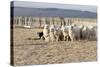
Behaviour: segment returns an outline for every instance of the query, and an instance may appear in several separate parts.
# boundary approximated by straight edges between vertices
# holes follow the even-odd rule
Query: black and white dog
[[[43,32],[37,32],[37,33],[39,37],[40,40],[42,38],[44,41],[45,39],[43,36]]]

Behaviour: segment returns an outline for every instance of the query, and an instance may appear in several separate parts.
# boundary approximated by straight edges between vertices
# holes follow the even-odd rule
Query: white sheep
[[[59,26],[56,28],[55,27],[54,34],[54,35],[56,39],[56,41],[63,40],[61,39],[62,35],[62,32]]]
[[[43,31],[43,35],[45,39],[46,42],[49,42],[50,41],[49,30],[49,26],[46,24],[44,27]]]
[[[69,27],[67,26],[62,25],[61,29],[64,37],[65,38],[63,39],[68,41],[69,35]]]
[[[74,33],[73,26],[69,26],[68,29],[68,34],[72,42],[73,41],[75,40],[75,34]]]
[[[54,32],[55,30],[55,26],[53,25],[52,25],[51,24],[49,33],[50,37],[50,39],[53,43],[56,39],[55,38]]]
[[[82,31],[84,27],[84,25],[78,25],[78,27],[80,30],[80,39],[82,39]]]
[[[88,26],[89,30],[89,38],[88,36],[89,40],[96,40],[97,38],[97,28],[94,26]]]
[[[81,30],[80,32],[81,29],[77,26],[73,26],[73,29],[72,29],[74,36],[75,40],[80,40],[80,34]]]

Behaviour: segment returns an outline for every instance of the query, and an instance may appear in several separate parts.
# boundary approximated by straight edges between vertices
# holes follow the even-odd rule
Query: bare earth
[[[12,30],[14,30],[14,37],[13,35],[14,39],[14,65],[24,65],[35,64],[33,65],[42,64],[50,64],[63,63],[78,62],[96,61],[97,59],[97,41],[78,41],[72,42],[62,41],[51,43],[52,42],[48,43],[47,43],[42,40],[33,40],[38,37],[36,34],[38,31],[41,31],[41,29],[28,29],[16,28]]]

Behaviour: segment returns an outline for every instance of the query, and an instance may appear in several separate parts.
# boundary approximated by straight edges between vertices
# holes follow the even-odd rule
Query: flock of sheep
[[[93,26],[89,25],[90,26],[80,25],[73,24],[71,25],[64,25],[60,26],[56,25],[50,25],[46,24],[45,23],[44,28],[42,32],[38,32],[40,39],[43,38],[43,40],[47,41],[45,42],[48,42],[52,41],[50,42],[61,41],[69,41],[84,40],[97,40],[97,26]]]

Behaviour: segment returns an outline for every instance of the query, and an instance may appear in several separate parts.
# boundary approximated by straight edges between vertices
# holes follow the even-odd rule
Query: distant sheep
[[[74,41],[75,39],[75,35],[73,30],[73,26],[68,26],[68,34],[71,41]]]
[[[73,26],[73,32],[75,40],[80,40],[80,28],[77,26]]]
[[[70,41],[82,40],[80,39],[85,40],[96,40],[97,38],[97,27],[95,26],[90,26],[78,25],[75,24],[71,25],[64,25],[60,26],[50,25],[51,26],[45,25],[43,31],[44,32],[40,32],[38,33],[40,38],[40,40],[43,36],[46,42],[50,41],[54,42],[55,41],[64,41],[62,40],[66,41],[67,39],[67,41],[72,40]]]
[[[56,39],[55,38],[55,37],[54,33],[55,29],[54,25],[51,25],[50,28],[50,33],[49,31],[50,39],[53,43]]]
[[[64,37],[64,41],[68,40],[66,41],[68,41],[69,35],[69,26],[64,27],[66,26],[62,26],[61,29]]]
[[[89,39],[92,40],[96,40],[97,38],[97,28],[94,26],[88,26],[89,30]]]
[[[49,42],[50,41],[49,30],[49,26],[47,24],[44,26],[43,33],[43,37],[44,37],[46,42]]]
[[[54,33],[56,40],[57,41],[61,41],[63,36],[62,37],[62,32],[60,28],[61,27],[57,27],[57,29],[56,27]]]
[[[78,40],[80,40],[80,28],[77,27],[79,26],[74,25],[71,25],[67,26],[62,26],[62,30],[64,38],[64,40],[68,40],[67,41],[69,40],[69,37],[71,41]]]

